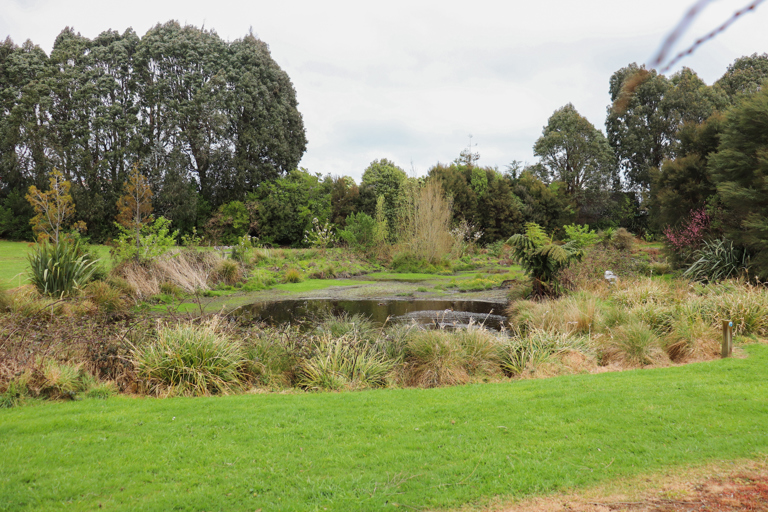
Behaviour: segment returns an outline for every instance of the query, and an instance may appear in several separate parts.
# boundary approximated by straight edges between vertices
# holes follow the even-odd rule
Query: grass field
[[[748,358],[720,360],[687,366],[436,389],[397,389],[348,393],[247,395],[189,399],[135,399],[122,397],[61,403],[39,403],[0,412],[0,510],[336,510],[445,509],[486,504],[494,497],[517,498],[592,485],[620,477],[721,460],[733,460],[768,453],[768,382],[765,378],[768,345],[747,346]]]
[[[34,245],[27,242],[15,242],[0,240],[0,286],[8,288],[16,287],[27,282],[26,273],[28,269],[28,264],[27,255]],[[111,268],[111,261],[109,252],[110,248],[103,245],[96,245],[91,247],[107,268]]]

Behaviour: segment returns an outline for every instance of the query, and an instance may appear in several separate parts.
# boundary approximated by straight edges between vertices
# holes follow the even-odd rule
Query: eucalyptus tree
[[[723,91],[731,104],[736,103],[740,98],[748,96],[757,92],[763,88],[768,78],[768,53],[758,54],[756,53],[750,56],[744,56],[737,59],[729,65],[724,75],[715,83],[715,87]]]
[[[648,70],[633,63],[615,72],[611,77],[609,90],[611,98],[606,121],[607,137],[617,156],[620,168],[630,187],[644,191],[649,189],[651,168],[659,168],[664,159],[671,155],[676,129],[679,121],[672,110],[663,101],[665,96],[673,86],[665,76],[657,74],[655,70]]]

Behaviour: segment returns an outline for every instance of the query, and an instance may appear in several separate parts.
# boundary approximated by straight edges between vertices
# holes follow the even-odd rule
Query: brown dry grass
[[[141,263],[133,261],[126,262],[115,269],[117,276],[125,280],[136,298],[144,298],[160,294],[162,283],[170,283],[189,293],[209,289],[209,280],[216,272],[217,267],[222,259],[221,255],[214,251],[199,252],[193,251],[180,251],[163,255],[148,263]]]

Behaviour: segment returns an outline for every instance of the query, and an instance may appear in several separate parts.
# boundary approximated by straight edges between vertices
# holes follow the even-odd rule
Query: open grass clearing
[[[0,493],[5,509],[51,510],[151,510],[387,510],[396,505],[418,509],[483,508],[498,499],[520,498],[597,485],[611,480],[715,461],[754,458],[768,451],[765,417],[768,412],[767,345],[747,346],[748,358],[720,360],[678,367],[435,389],[403,389],[321,394],[267,394],[168,400],[118,398],[38,405],[0,411]]]
[[[35,245],[28,242],[17,242],[0,240],[0,286],[8,288],[17,287],[28,282],[27,273],[29,269],[29,265],[27,255]],[[101,264],[107,269],[111,268],[110,248],[103,245],[95,245],[90,247],[101,260]]]

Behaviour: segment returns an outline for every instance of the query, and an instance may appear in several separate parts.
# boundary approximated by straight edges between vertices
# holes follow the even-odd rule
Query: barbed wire
[[[667,37],[652,63],[652,68],[659,68],[674,44],[682,35],[695,18],[711,0],[698,0],[686,13],[683,18]],[[687,49],[679,53],[664,66],[660,71],[661,74],[667,71],[684,57],[691,54],[701,45],[705,42],[712,39],[718,34],[724,31],[737,20],[741,16],[755,10],[764,0],[753,0],[750,4],[735,12],[728,20],[718,27],[697,40]]]

